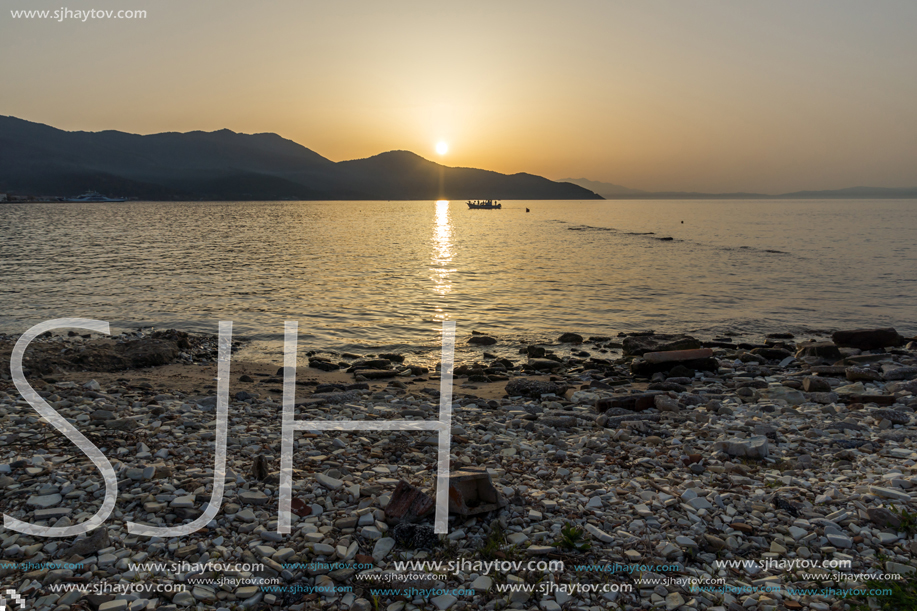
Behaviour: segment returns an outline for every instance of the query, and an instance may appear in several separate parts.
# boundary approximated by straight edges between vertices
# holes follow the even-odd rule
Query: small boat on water
[[[108,198],[95,191],[89,191],[79,196],[63,200],[67,202],[81,202],[85,203],[106,202],[124,202],[127,200],[123,198]]]
[[[476,200],[466,202],[470,210],[471,209],[502,209],[502,204],[494,200],[482,200],[480,201]]]

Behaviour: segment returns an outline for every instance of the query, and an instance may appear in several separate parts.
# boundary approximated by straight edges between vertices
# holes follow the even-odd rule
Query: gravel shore
[[[314,609],[368,611],[372,609],[709,610],[852,609],[857,602],[904,610],[915,595],[917,563],[917,343],[888,329],[805,339],[778,333],[762,338],[663,336],[649,333],[587,339],[570,332],[547,344],[518,346],[518,359],[496,358],[486,350],[501,339],[475,335],[458,339],[481,350],[476,362],[457,363],[453,391],[452,471],[474,473],[482,488],[494,491],[499,508],[484,512],[469,502],[465,516],[452,511],[448,536],[429,537],[432,514],[409,521],[396,519],[390,501],[401,481],[433,496],[437,455],[436,436],[429,432],[296,433],[293,533],[277,534],[281,419],[280,364],[232,362],[226,490],[221,511],[207,527],[179,540],[129,535],[126,522],[176,526],[199,517],[213,487],[216,339],[172,332],[101,339],[76,335],[45,337],[35,341],[25,362],[29,382],[41,396],[103,451],[118,474],[119,497],[111,518],[88,537],[50,540],[0,529],[0,584],[16,590],[28,609]],[[101,504],[105,486],[96,467],[22,399],[9,378],[10,337],[0,337],[0,508],[12,518],[49,526],[74,525],[92,516]],[[298,371],[297,420],[426,420],[438,417],[438,371],[411,364],[410,355],[315,355]],[[395,563],[410,560],[453,562],[445,571],[395,569]],[[830,591],[891,587],[893,591],[868,599]],[[462,561],[523,563],[489,572]],[[517,568],[532,561],[563,562],[563,570]],[[157,584],[163,591],[122,593],[129,584]],[[193,565],[207,563],[255,567],[212,571]],[[59,584],[73,584],[70,592],[53,592]]]

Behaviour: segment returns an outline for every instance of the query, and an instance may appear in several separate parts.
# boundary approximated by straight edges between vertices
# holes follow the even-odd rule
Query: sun
[[[444,155],[448,152],[449,148],[448,142],[441,141],[437,143],[435,148],[437,153],[440,155]]]

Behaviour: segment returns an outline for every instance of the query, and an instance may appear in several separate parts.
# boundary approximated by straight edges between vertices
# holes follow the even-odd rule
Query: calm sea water
[[[421,350],[438,344],[440,320],[457,320],[460,339],[476,330],[508,339],[551,339],[564,330],[603,336],[629,330],[684,331],[709,337],[729,330],[747,336],[773,331],[808,332],[842,327],[893,326],[906,333],[917,333],[917,200],[804,201],[734,201],[507,202],[500,211],[471,211],[461,202],[286,202],[71,204],[2,205],[0,213],[0,331],[17,333],[40,321],[62,317],[85,317],[109,321],[115,329],[151,326],[215,332],[219,320],[233,320],[235,334],[246,336],[269,352],[278,348],[284,320],[299,320],[302,347],[354,351]]]

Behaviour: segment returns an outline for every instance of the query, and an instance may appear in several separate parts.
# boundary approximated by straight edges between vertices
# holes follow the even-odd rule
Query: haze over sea
[[[551,340],[566,330],[588,335],[614,335],[621,331],[689,332],[705,338],[731,331],[747,338],[775,330],[806,334],[816,330],[893,325],[903,334],[917,333],[917,200],[691,201],[509,201],[501,211],[472,211],[462,202],[155,202],[7,205],[0,207],[0,331],[17,334],[39,321],[68,316],[108,320],[116,330],[149,327],[215,332],[219,320],[232,320],[235,335],[249,337],[262,355],[277,353],[285,319],[299,321],[302,349],[372,352],[402,350],[425,352],[438,346],[440,320],[457,320],[460,345],[473,329],[503,339]]]

